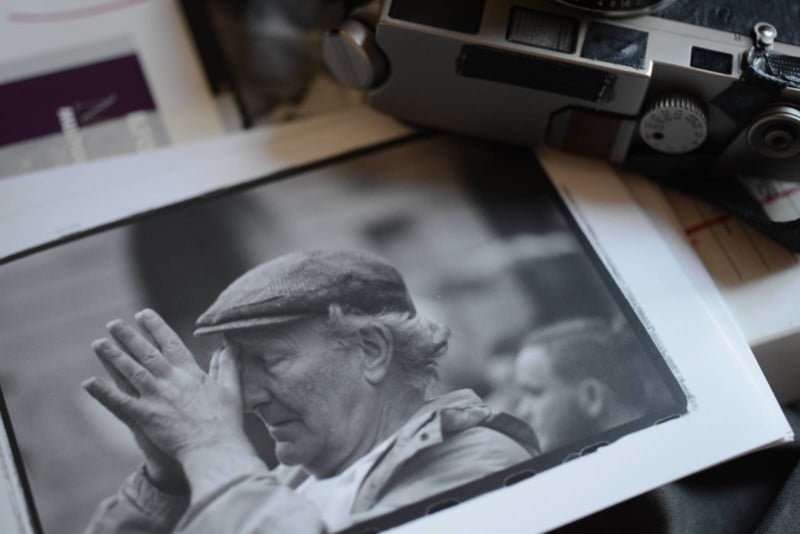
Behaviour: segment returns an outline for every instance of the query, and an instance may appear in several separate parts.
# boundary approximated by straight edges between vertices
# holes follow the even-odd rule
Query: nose
[[[242,396],[244,408],[246,412],[252,412],[256,405],[272,402],[272,396],[266,384],[261,375],[263,374],[255,363],[251,360],[247,358],[243,358],[240,365],[240,381],[242,388]]]
[[[535,416],[534,414],[535,410],[532,402],[526,397],[522,396],[518,401],[516,408],[516,415],[521,419],[529,423],[530,424],[534,424]]]

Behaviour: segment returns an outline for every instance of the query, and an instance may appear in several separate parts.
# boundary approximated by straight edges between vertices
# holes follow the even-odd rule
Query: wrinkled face
[[[529,423],[537,435],[542,451],[548,451],[577,441],[591,431],[589,427],[590,421],[580,406],[577,386],[566,382],[554,372],[549,355],[544,347],[525,347],[517,357],[515,378],[520,397],[515,415]]]
[[[276,457],[285,465],[302,465],[314,473],[318,467],[336,464],[336,456],[350,451],[359,434],[352,427],[352,422],[348,416],[359,401],[359,392],[364,382],[360,369],[360,362],[353,349],[333,342],[318,320],[311,320],[267,329],[226,334],[226,341],[237,346],[240,360],[240,372],[245,410],[256,414],[265,424],[276,443]]]

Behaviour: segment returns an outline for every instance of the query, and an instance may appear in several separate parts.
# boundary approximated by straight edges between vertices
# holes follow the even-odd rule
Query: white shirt
[[[396,436],[393,435],[376,446],[368,453],[355,462],[338,475],[329,478],[319,479],[312,475],[297,487],[295,491],[311,501],[317,507],[328,530],[332,532],[338,531],[351,526],[352,522],[351,510],[358,491],[364,479],[377,459],[389,448]]]

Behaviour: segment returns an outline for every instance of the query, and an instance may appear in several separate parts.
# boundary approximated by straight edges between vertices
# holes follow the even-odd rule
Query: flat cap
[[[285,323],[315,315],[326,314],[332,304],[340,305],[344,312],[367,314],[387,312],[402,312],[416,315],[416,310],[401,275],[390,263],[376,255],[361,251],[337,250],[315,250],[294,252],[271,260],[245,273],[226,288],[206,312],[197,319],[195,336],[227,331],[254,328]]]

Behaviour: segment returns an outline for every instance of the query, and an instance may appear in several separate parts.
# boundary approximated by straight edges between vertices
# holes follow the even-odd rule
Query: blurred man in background
[[[515,363],[515,379],[519,397],[515,414],[533,427],[543,452],[575,444],[590,445],[592,436],[641,417],[648,409],[647,381],[649,374],[645,372],[642,353],[629,343],[624,343],[606,322],[592,319],[571,319],[548,326],[531,334],[524,341]]]

